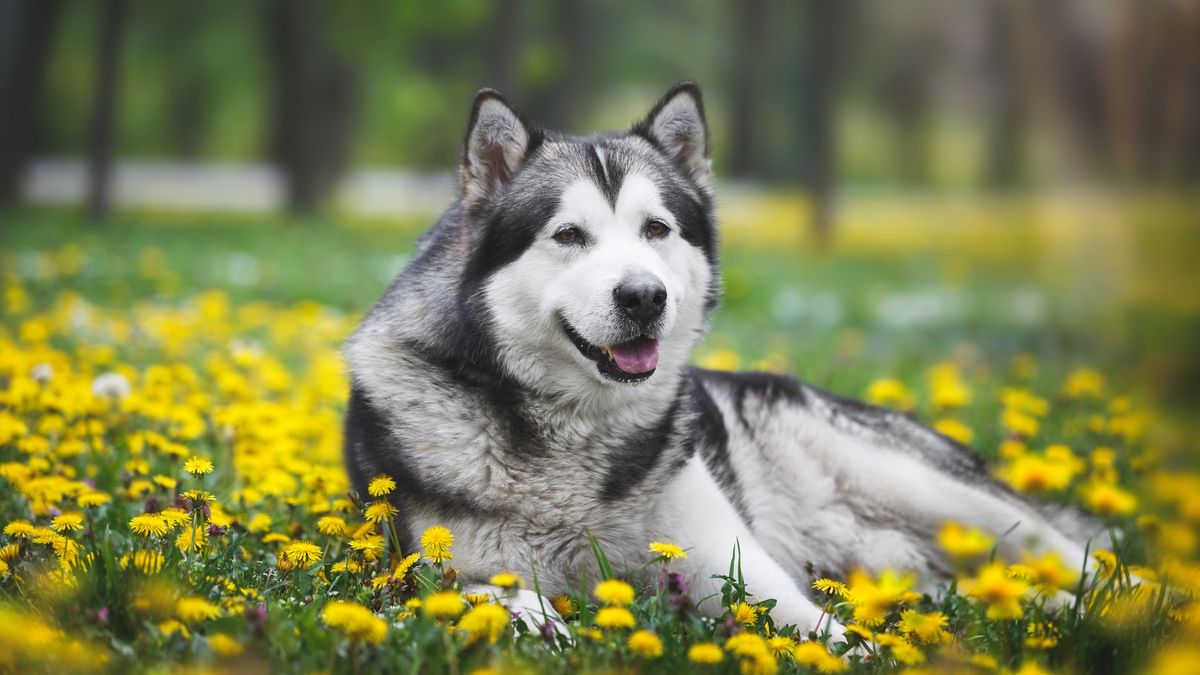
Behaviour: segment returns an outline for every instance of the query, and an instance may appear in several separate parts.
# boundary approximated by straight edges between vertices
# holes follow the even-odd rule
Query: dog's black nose
[[[627,278],[617,285],[614,291],[614,297],[617,307],[627,316],[636,321],[647,323],[655,320],[661,316],[667,297],[667,290],[658,278],[650,274],[641,274]]]

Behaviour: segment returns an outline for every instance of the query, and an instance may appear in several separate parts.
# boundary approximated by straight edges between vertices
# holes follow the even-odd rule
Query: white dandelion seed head
[[[107,372],[96,377],[92,382],[91,389],[94,395],[100,397],[121,400],[131,395],[131,384],[125,376],[119,373]]]
[[[41,384],[47,384],[53,377],[53,368],[49,363],[41,362],[32,367],[30,371],[30,377]]]

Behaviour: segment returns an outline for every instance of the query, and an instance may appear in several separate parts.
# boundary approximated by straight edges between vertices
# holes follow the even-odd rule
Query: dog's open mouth
[[[567,336],[582,355],[595,362],[600,373],[607,378],[617,381],[630,383],[644,381],[654,373],[659,360],[659,340],[645,336],[640,336],[625,342],[604,347],[592,344],[583,338],[565,319],[560,317],[560,322]]]

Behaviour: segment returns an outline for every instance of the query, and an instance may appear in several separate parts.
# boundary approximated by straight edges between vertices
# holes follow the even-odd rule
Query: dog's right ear
[[[477,204],[507,186],[523,161],[534,134],[518,113],[494,90],[486,88],[476,92],[463,149],[460,176],[461,200],[469,207]]]

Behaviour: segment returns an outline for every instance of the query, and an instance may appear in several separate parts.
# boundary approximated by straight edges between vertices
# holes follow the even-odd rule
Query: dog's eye
[[[671,231],[669,226],[661,220],[657,219],[649,219],[643,227],[643,233],[649,238],[655,239],[665,237]]]
[[[553,235],[554,240],[561,244],[582,243],[584,238],[583,232],[576,226],[569,225],[559,228]]]

